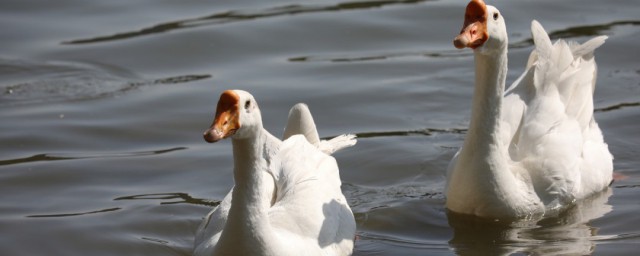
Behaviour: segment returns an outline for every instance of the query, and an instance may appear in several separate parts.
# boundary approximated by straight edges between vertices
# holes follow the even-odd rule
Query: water
[[[243,88],[255,95],[262,109],[265,127],[277,136],[282,133],[289,107],[298,102],[307,102],[315,117],[322,137],[350,132],[362,135],[357,146],[337,153],[345,192],[356,215],[359,232],[354,255],[437,255],[562,254],[635,255],[640,241],[640,171],[639,167],[640,87],[640,22],[638,1],[489,1],[501,10],[507,21],[511,45],[508,82],[520,75],[531,47],[530,21],[537,18],[554,37],[566,37],[581,41],[595,35],[611,36],[596,53],[600,71],[595,96],[596,116],[615,159],[615,170],[623,179],[614,183],[608,191],[584,201],[561,215],[538,222],[511,225],[480,221],[446,213],[443,193],[446,165],[463,140],[470,115],[473,75],[471,52],[454,50],[451,41],[460,29],[465,1],[390,0],[386,1],[150,1],[4,1],[0,3],[0,121],[0,255],[189,255],[198,223],[232,187],[230,143],[205,144],[200,134],[211,122],[217,98],[224,89]]]

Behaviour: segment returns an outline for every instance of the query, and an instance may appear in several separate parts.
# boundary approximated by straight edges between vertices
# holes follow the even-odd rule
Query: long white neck
[[[508,145],[504,145],[501,136],[503,127],[501,127],[502,104],[507,72],[507,51],[506,47],[491,54],[485,54],[475,51],[475,88],[472,105],[472,116],[464,144],[450,173],[447,191],[447,208],[455,212],[495,218],[499,217],[526,216],[540,209],[540,202],[532,193],[521,180],[522,177],[516,175],[520,169],[509,160]]]
[[[275,184],[272,176],[268,171],[270,163],[281,142],[264,129],[260,129],[255,137],[240,139],[232,139],[234,160],[234,177],[235,185],[233,189],[232,201],[227,220],[221,239],[228,239],[234,242],[224,244],[234,244],[238,247],[230,249],[235,251],[242,250],[250,250],[246,252],[252,255],[252,250],[268,250],[262,246],[270,244],[269,240],[275,238],[268,217],[268,210],[273,203],[275,191]]]
[[[477,157],[486,159],[488,156],[483,157],[482,154],[498,153],[488,148],[500,144],[500,120],[503,96],[507,71],[507,50],[506,47],[497,54],[489,54],[475,53],[475,88],[472,105],[472,115],[467,136],[465,140],[463,150],[473,152]]]
[[[236,208],[244,210],[239,214],[250,214],[255,215],[264,214],[271,205],[272,195],[272,190],[265,191],[265,189],[274,187],[274,182],[268,170],[273,154],[279,145],[279,141],[265,130],[261,129],[256,137],[244,139],[232,139],[234,160],[234,178],[235,184],[233,197],[234,201],[234,206],[241,206]],[[240,204],[235,204],[236,200]],[[234,210],[233,206],[230,210]]]
[[[455,167],[455,171],[450,179],[451,183],[448,190],[448,207],[458,210],[473,210],[473,215],[488,209],[480,209],[495,206],[490,202],[495,198],[500,198],[511,193],[510,187],[515,181],[509,169],[505,146],[500,143],[500,118],[507,67],[506,49],[498,54],[485,55],[475,52],[475,89],[473,97],[471,117],[469,129]],[[467,205],[471,199],[474,205]]]

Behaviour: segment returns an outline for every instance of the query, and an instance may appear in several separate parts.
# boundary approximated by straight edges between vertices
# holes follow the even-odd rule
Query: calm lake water
[[[472,52],[456,50],[451,41],[461,28],[466,1],[404,0],[339,1],[333,0],[247,0],[37,1],[0,1],[0,198],[0,255],[190,255],[196,226],[233,185],[231,142],[206,144],[201,133],[210,125],[218,96],[224,89],[248,89],[259,101],[267,130],[280,137],[291,105],[306,101],[315,117],[322,137],[354,132],[361,136],[356,146],[337,153],[344,190],[358,222],[355,255],[586,255],[636,255],[640,247],[640,48],[640,6],[637,0],[488,1],[500,9],[506,19],[511,43],[508,81],[513,81],[523,70],[531,46],[530,21],[537,18],[553,36],[583,41],[595,35],[609,35],[608,42],[596,51],[599,73],[595,96],[596,118],[615,157],[615,170],[622,178],[607,191],[583,201],[559,216],[532,223],[509,225],[453,216],[444,209],[445,166],[463,141],[470,114],[473,79]]]

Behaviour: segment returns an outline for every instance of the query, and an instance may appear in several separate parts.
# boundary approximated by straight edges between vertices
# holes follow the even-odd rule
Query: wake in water
[[[0,105],[11,104],[23,104],[77,100],[85,100],[112,97],[147,86],[185,83],[210,78],[209,74],[189,75],[152,79],[143,78],[130,71],[118,67],[99,64],[95,64],[61,61],[43,61],[12,59],[6,59],[0,58],[0,75],[5,78],[0,86]]]

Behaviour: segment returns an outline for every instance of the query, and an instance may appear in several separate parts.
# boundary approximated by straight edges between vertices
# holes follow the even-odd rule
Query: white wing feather
[[[542,26],[534,19],[531,29],[535,44],[535,49],[530,56],[525,73],[505,92],[501,120],[504,127],[502,136],[504,144],[508,145],[511,159],[520,163],[530,173],[536,192],[547,206],[561,205],[604,188],[610,180],[612,168],[611,161],[612,157],[598,127],[593,118],[593,93],[596,77],[596,66],[592,51],[604,43],[605,36],[596,37],[583,44],[559,40],[553,44]]]
[[[335,255],[346,255],[353,247],[353,234],[356,227],[353,215],[341,190],[341,183],[338,166],[334,158],[321,151],[309,143],[303,135],[294,135],[284,141],[278,154],[280,166],[272,168],[277,190],[277,199],[269,212],[271,223],[275,229],[291,231],[292,237],[283,237],[284,241],[291,241],[293,247],[297,239],[304,238],[319,239],[320,247],[329,252],[336,253],[335,249],[346,250]],[[333,248],[325,248],[329,245]]]
[[[355,145],[357,141],[355,135],[349,134],[340,135],[329,140],[320,140],[314,120],[307,105],[303,103],[298,103],[292,107],[289,113],[287,124],[284,132],[283,139],[285,140],[296,134],[302,134],[306,138],[308,142],[320,149],[323,152],[330,155],[339,150]]]

